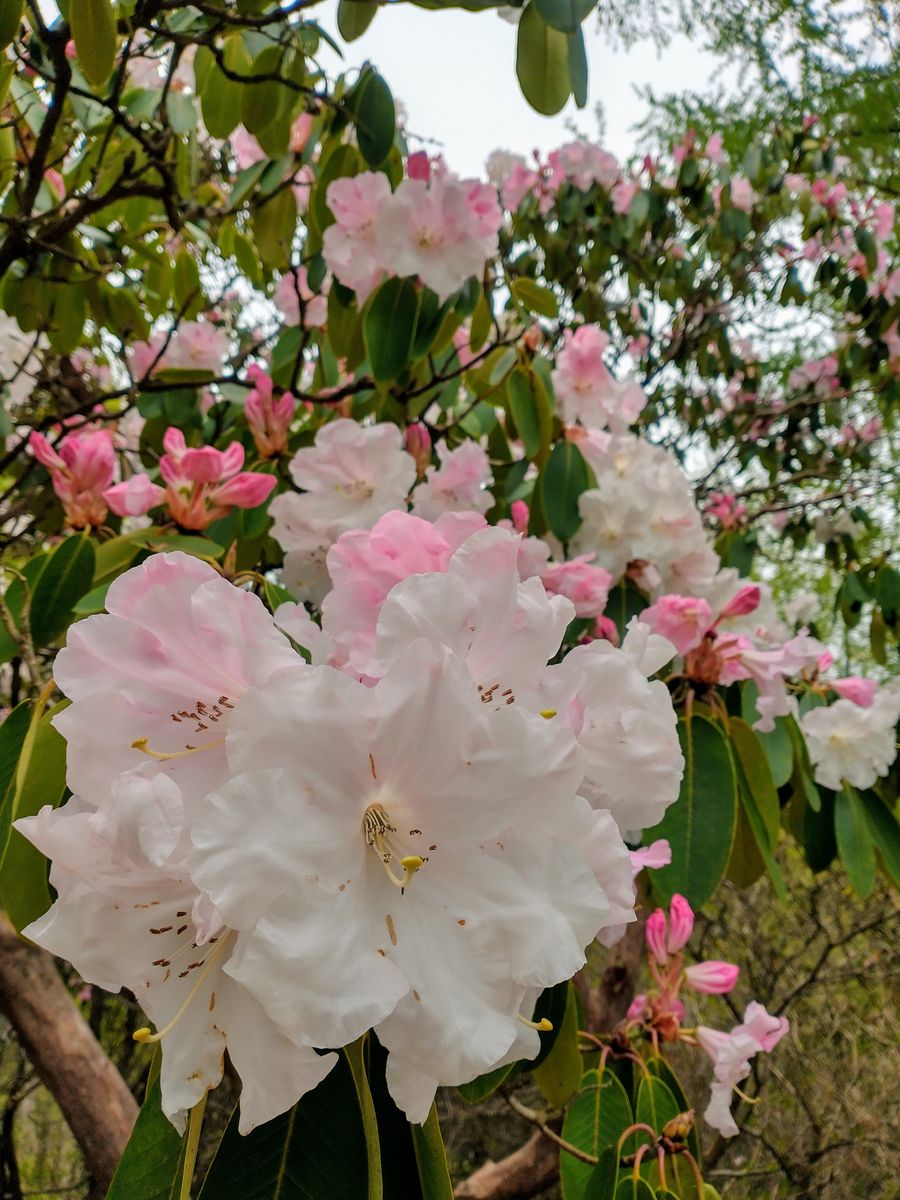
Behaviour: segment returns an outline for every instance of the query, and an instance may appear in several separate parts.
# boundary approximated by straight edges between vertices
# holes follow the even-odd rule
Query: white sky
[[[488,154],[497,147],[528,155],[535,146],[545,151],[569,139],[566,120],[575,121],[581,133],[596,140],[598,130],[593,110],[598,100],[604,104],[607,130],[603,145],[623,159],[636,149],[630,127],[644,115],[644,104],[634,95],[634,86],[651,82],[657,92],[702,89],[713,74],[721,76],[723,63],[680,36],[660,54],[649,40],[628,51],[614,50],[590,18],[583,25],[589,64],[588,106],[579,112],[571,100],[561,114],[548,118],[533,111],[521,95],[515,75],[516,28],[492,11],[477,13],[458,10],[422,10],[410,4],[384,5],[363,37],[345,47],[345,65],[358,66],[368,58],[381,71],[396,97],[406,105],[409,131],[442,141],[448,165],[463,174],[480,174]],[[310,12],[329,33],[336,32],[336,0],[328,0]],[[330,71],[337,65],[334,55],[321,56]]]

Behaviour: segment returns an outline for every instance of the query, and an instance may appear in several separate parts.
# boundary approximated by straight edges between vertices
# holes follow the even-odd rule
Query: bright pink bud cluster
[[[101,525],[107,516],[107,504],[104,497],[115,476],[116,461],[111,431],[102,429],[66,434],[54,449],[46,437],[36,431],[32,433],[29,440],[34,457],[49,471],[53,488],[63,505],[67,525],[76,528]]]
[[[278,456],[286,451],[289,428],[295,412],[297,402],[289,392],[275,399],[272,378],[260,367],[252,364],[246,372],[254,386],[247,396],[245,402],[245,416],[260,455],[265,458]]]
[[[170,426],[163,439],[164,453],[160,461],[160,473],[166,485],[165,489],[151,482],[147,475],[138,475],[104,492],[104,498],[113,512],[121,516],[135,516],[165,502],[172,520],[184,529],[202,530],[216,520],[229,514],[233,508],[254,508],[266,500],[275,486],[275,477],[260,473],[242,471],[245,454],[243,446],[236,441],[222,451],[210,446],[188,447],[181,430]]]

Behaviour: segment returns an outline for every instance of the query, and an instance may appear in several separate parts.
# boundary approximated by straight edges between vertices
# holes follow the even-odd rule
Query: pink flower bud
[[[758,585],[750,584],[741,588],[724,607],[719,613],[719,620],[727,619],[750,614],[756,610],[760,603],[761,591]]]
[[[596,639],[609,641],[612,645],[617,647],[619,644],[619,637],[618,630],[613,620],[609,616],[601,615],[596,622],[594,630],[594,636]]]
[[[513,526],[516,532],[523,533],[527,531],[530,516],[528,504],[522,500],[517,500],[512,502],[510,509],[510,514]]]
[[[626,1017],[627,1021],[642,1021],[647,1005],[647,996],[641,994],[634,997],[627,1010]]]
[[[694,923],[694,912],[688,901],[681,895],[676,893],[672,898],[669,911],[669,925],[667,943],[668,951],[673,954],[677,953],[686,945],[693,931]]]
[[[850,676],[833,681],[831,685],[833,689],[840,697],[851,701],[859,707],[868,708],[872,706],[877,688],[876,682],[862,677]]]
[[[723,961],[712,960],[689,966],[685,972],[685,978],[689,986],[702,993],[711,994],[721,994],[729,992],[735,985],[741,969],[737,966]]]
[[[651,954],[659,963],[667,962],[666,937],[666,916],[661,908],[657,908],[647,919],[645,930],[646,942]]]
[[[407,162],[407,174],[409,178],[426,182],[429,182],[431,171],[429,157],[426,151],[419,151],[409,155]]]
[[[420,421],[408,426],[404,435],[404,447],[416,462],[418,476],[421,480],[432,461],[432,444],[429,432]]]
[[[152,482],[148,476],[144,473],[131,476],[128,480],[106,489],[102,494],[105,501],[111,511],[118,516],[125,517],[142,515],[164,502],[166,495],[165,490]]]

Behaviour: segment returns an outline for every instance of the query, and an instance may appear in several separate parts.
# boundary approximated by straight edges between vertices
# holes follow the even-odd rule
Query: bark
[[[644,954],[644,937],[645,913],[638,909],[638,919],[627,926],[625,934],[617,945],[607,951],[599,981],[589,967],[584,968],[575,978],[584,1005],[586,1026],[589,1031],[597,1033],[611,1033],[624,1019],[630,1003],[637,991],[636,985]]]
[[[559,1149],[550,1139],[537,1131],[522,1147],[498,1162],[488,1161],[457,1187],[454,1192],[455,1200],[525,1200],[536,1195],[549,1186],[558,1175]]]
[[[104,1190],[108,1187],[136,1119],[138,1108],[131,1092],[80,1014],[59,975],[52,956],[19,938],[6,916],[0,913],[0,1011],[9,1020],[36,1072],[58,1104],[84,1156],[89,1173]]]

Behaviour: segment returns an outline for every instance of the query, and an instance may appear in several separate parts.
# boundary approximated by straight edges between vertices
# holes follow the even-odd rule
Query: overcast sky
[[[644,105],[635,97],[634,86],[651,82],[658,92],[702,88],[714,73],[722,73],[722,63],[680,37],[659,55],[650,40],[628,51],[613,50],[590,18],[584,24],[590,77],[588,106],[580,112],[571,100],[563,113],[551,118],[535,113],[521,96],[515,74],[516,27],[489,11],[477,13],[458,10],[426,11],[407,3],[383,7],[363,37],[345,47],[345,63],[357,66],[368,58],[377,66],[408,111],[408,130],[440,140],[449,165],[463,174],[480,173],[491,149],[502,148],[528,155],[535,146],[547,151],[567,139],[566,120],[574,121],[587,137],[598,137],[594,109],[598,100],[604,105],[607,127],[604,145],[622,158],[636,149],[630,127],[644,114]],[[336,31],[337,0],[328,0],[310,13],[330,32]],[[335,58],[326,59],[330,70]]]

